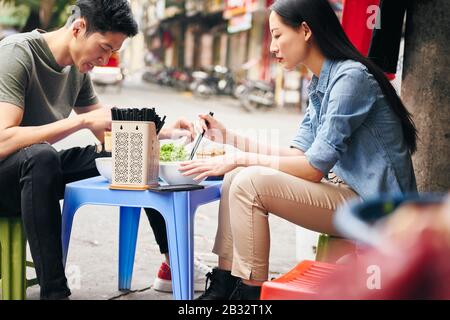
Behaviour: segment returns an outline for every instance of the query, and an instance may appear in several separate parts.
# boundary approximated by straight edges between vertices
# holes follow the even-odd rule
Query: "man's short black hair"
[[[134,18],[129,4],[127,0],[77,0],[76,5],[79,16],[86,20],[87,28],[87,34],[98,32],[100,33],[113,32],[125,34],[129,37],[135,36],[138,32],[138,26]]]

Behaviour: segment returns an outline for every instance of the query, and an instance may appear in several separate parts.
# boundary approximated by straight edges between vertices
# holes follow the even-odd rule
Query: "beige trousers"
[[[220,203],[218,227],[213,252],[232,265],[232,274],[243,279],[261,281],[268,280],[270,239],[270,233],[268,221],[268,212],[272,213],[295,224],[315,231],[332,235],[338,235],[332,223],[333,214],[339,204],[350,198],[358,197],[356,193],[344,183],[334,183],[323,179],[321,183],[314,183],[270,168],[254,166],[246,168],[239,168],[225,175]]]

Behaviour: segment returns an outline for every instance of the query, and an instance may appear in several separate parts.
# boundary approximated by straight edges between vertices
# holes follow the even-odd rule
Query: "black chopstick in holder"
[[[132,108],[122,109],[114,106],[111,110],[112,121],[135,121],[150,122],[154,122],[155,126],[156,132],[158,135],[165,124],[166,116],[162,118],[156,113],[155,108],[144,108],[140,109],[136,108]]]

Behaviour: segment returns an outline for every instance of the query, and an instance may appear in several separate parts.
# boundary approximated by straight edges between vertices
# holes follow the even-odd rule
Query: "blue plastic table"
[[[181,192],[127,191],[109,189],[109,184],[102,176],[66,184],[64,203],[62,215],[62,237],[63,259],[64,267],[66,264],[69,244],[74,215],[78,208],[86,204],[120,206],[119,256],[119,290],[130,290],[134,262],[137,234],[140,216],[141,208],[153,208],[159,211],[165,219],[167,232],[174,298],[180,300],[193,299],[193,266],[194,246],[193,241],[194,229],[194,216],[198,206],[220,199],[222,181],[204,181],[205,189]]]

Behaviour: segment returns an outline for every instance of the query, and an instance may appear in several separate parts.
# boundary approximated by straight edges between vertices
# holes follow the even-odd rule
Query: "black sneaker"
[[[205,292],[199,297],[195,300],[229,300],[229,298],[235,288],[239,278],[232,276],[230,271],[221,270],[215,267],[213,270],[206,275],[206,279]],[[208,288],[209,279],[210,280],[210,284]]]
[[[230,300],[260,300],[261,286],[252,286],[244,284],[241,279],[239,279],[234,290],[233,291],[230,297]]]

